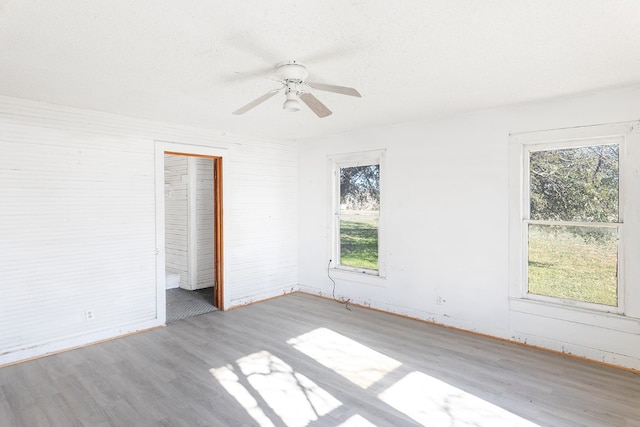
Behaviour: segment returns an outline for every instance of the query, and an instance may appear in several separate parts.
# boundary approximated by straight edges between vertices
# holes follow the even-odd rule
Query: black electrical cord
[[[350,299],[343,300],[339,300],[335,295],[336,282],[335,281],[330,275],[330,267],[332,260],[329,260],[327,268],[327,275],[333,284],[332,294],[333,300],[341,304],[344,304],[346,309],[350,311],[352,311],[351,310],[348,305]]]

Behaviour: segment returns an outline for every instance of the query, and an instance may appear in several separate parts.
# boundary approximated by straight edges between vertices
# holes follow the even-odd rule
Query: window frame
[[[333,270],[349,273],[356,273],[361,276],[386,278],[386,260],[384,222],[384,197],[385,167],[385,156],[386,150],[373,150],[361,152],[332,155],[328,157],[331,177],[330,189],[330,237],[330,265]],[[380,205],[378,213],[378,266],[377,270],[342,265],[340,261],[340,220],[341,216],[340,205],[340,169],[347,167],[369,166],[367,165],[378,165],[380,178]]]
[[[623,209],[625,201],[622,189],[624,188],[624,165],[623,154],[625,150],[625,139],[623,135],[583,138],[526,144],[522,144],[523,156],[522,178],[523,184],[522,194],[523,214],[521,229],[522,237],[522,297],[530,300],[554,303],[588,309],[616,313],[624,313],[624,284],[622,262],[624,215]],[[616,229],[618,237],[617,242],[617,302],[615,306],[572,299],[546,295],[535,294],[529,292],[529,228],[531,224],[545,225],[602,227]],[[531,199],[530,163],[531,153],[596,146],[600,145],[618,145],[618,222],[597,222],[546,220],[535,220],[531,219],[530,205]]]
[[[508,293],[510,312],[519,319],[529,314],[549,316],[571,319],[589,324],[595,321],[593,315],[599,313],[604,316],[640,318],[640,289],[637,280],[640,276],[640,263],[635,262],[640,256],[640,217],[637,213],[640,209],[640,145],[640,120],[562,128],[549,130],[514,132],[509,134],[508,156],[509,172],[509,210]],[[527,270],[528,256],[523,227],[529,195],[528,180],[524,174],[529,172],[525,147],[532,146],[542,149],[545,145],[555,148],[561,143],[565,145],[598,145],[609,138],[621,138],[619,150],[619,220],[620,226],[618,261],[618,307],[576,301],[549,297],[528,295]]]

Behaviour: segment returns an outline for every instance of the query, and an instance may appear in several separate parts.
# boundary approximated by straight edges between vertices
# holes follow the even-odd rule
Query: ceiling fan
[[[286,98],[282,108],[288,111],[300,111],[300,104],[298,100],[302,100],[318,117],[323,118],[333,113],[312,94],[308,90],[309,88],[357,97],[362,97],[356,89],[348,87],[306,81],[308,74],[306,67],[303,65],[292,61],[278,66],[276,70],[277,75],[282,86],[278,89],[274,89],[235,111],[232,113],[238,115],[243,114],[264,102],[283,90]]]

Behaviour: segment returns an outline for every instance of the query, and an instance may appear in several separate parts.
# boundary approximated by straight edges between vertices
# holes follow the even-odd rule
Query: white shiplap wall
[[[43,129],[3,124],[0,144],[0,236],[2,282],[0,347],[5,351],[31,343],[45,342],[60,334],[75,335],[96,328],[104,328],[116,319],[121,325],[155,318],[155,258],[153,229],[144,226],[154,215],[153,155],[138,140],[54,129],[47,129],[43,138]],[[85,310],[94,310],[94,320],[85,321]]]
[[[232,179],[237,187],[243,188],[242,193],[233,194],[233,203],[227,203],[225,198],[224,214],[225,220],[225,233],[231,233],[234,237],[234,245],[225,244],[225,273],[241,281],[244,285],[242,293],[225,285],[225,297],[234,305],[260,300],[277,291],[272,285],[278,276],[297,277],[297,204],[279,203],[278,200],[297,200],[297,150],[295,145],[288,146],[286,151],[282,151],[282,144],[274,141],[265,142],[251,147],[244,145],[236,147],[233,158],[224,165],[225,182]],[[280,291],[280,293],[296,290],[298,286],[296,281]],[[284,256],[274,257],[274,252],[279,252]],[[242,160],[242,167],[236,163]],[[253,274],[258,270],[262,274]],[[229,167],[234,171],[229,173]],[[291,158],[292,153],[296,159]]]
[[[223,156],[224,249],[225,308],[231,307],[281,294],[297,287],[297,214],[297,152],[295,143],[245,138],[221,133],[0,97],[0,365],[162,324],[164,320],[164,280],[156,279],[160,263],[164,263],[164,201],[158,195],[164,193],[164,181],[158,182],[158,168],[163,173],[163,155],[158,153],[159,141],[168,141],[174,147],[215,147]],[[94,320],[85,320],[85,310],[94,310]]]

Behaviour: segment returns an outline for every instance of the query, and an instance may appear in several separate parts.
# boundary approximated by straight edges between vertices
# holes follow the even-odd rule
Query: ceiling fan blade
[[[281,90],[277,89],[267,92],[267,93],[251,102],[237,110],[232,113],[238,115],[244,114],[248,111],[264,102],[273,96]]]
[[[300,95],[300,99],[319,117],[322,118],[332,114],[332,112],[314,96],[309,93],[304,93]]]
[[[356,89],[348,87],[339,86],[320,83],[312,82],[306,82],[309,86],[315,89],[346,95],[358,97],[361,97],[361,95]]]

